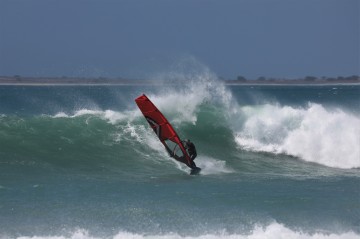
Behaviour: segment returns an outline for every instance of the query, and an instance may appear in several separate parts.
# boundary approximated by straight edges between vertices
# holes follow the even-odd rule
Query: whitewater
[[[0,86],[0,238],[207,238],[360,238],[360,103],[360,85],[286,86],[227,86],[209,72],[199,74],[163,76],[172,80],[171,84],[142,86]],[[181,138],[189,138],[195,143],[198,152],[197,165],[203,169],[199,176],[190,176],[186,166],[170,158],[136,106],[134,99],[142,93],[146,94],[171,122]]]

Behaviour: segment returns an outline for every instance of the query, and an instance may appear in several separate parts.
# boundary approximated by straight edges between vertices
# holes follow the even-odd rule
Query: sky
[[[281,78],[295,78],[309,76],[328,77],[360,75],[360,7],[359,0],[121,0],[0,0],[0,75],[43,76],[110,77],[137,78],[146,79],[163,72],[176,71],[180,64],[189,67],[204,66],[219,77],[233,79],[240,75],[250,79],[255,79],[261,76]]]

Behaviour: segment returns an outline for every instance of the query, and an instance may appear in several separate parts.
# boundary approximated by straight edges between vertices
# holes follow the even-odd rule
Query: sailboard
[[[200,168],[194,168],[192,165],[192,161],[181,140],[176,132],[166,118],[148,98],[145,94],[144,94],[135,99],[137,105],[143,114],[145,118],[171,157],[180,162],[185,164],[189,167],[193,169],[192,174],[194,170],[198,173],[200,170]]]

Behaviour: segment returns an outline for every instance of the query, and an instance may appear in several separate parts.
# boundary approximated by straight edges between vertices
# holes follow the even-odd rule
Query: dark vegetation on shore
[[[13,76],[0,76],[0,84],[5,85],[60,85],[65,84],[74,85],[78,84],[113,85],[144,85],[157,83],[160,84],[165,83],[162,81],[139,79],[111,78],[100,77],[96,78],[67,77],[66,76],[60,77],[25,77],[18,75]],[[226,83],[224,84],[236,85],[259,84],[259,85],[268,84],[290,84],[288,85],[297,84],[360,84],[360,76],[354,75],[353,76],[341,77],[322,77],[320,78],[311,76],[307,76],[303,78],[293,79],[285,79],[260,77],[256,79],[248,79],[242,76],[238,76],[237,79],[225,79],[220,77],[220,79]]]
[[[236,80],[225,80],[226,83],[231,84],[343,84],[349,84],[360,83],[360,76],[356,75],[352,75],[354,76],[341,77],[343,76],[337,77],[322,77],[320,78],[312,76],[307,76],[303,78],[292,79],[280,78],[272,78],[260,77],[254,80],[255,79],[248,79],[242,76],[238,76]]]

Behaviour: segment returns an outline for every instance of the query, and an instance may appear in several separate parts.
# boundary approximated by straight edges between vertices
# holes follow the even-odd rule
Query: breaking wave
[[[307,161],[316,163],[331,167],[342,168],[356,168],[360,167],[360,118],[345,112],[340,109],[329,110],[318,104],[310,103],[307,108],[296,108],[288,106],[270,105],[266,105],[250,107],[242,107],[242,112],[245,118],[242,128],[235,133],[235,139],[238,144],[245,149],[249,150],[288,154],[295,156]]]
[[[277,223],[273,223],[264,228],[259,226],[254,228],[251,233],[247,234],[231,234],[226,232],[225,230],[218,233],[208,233],[196,236],[188,236],[180,235],[176,233],[163,234],[157,235],[151,235],[134,233],[123,231],[118,232],[116,235],[105,238],[120,239],[256,239],[260,238],[279,239],[359,239],[360,236],[352,232],[348,232],[339,234],[319,232],[315,233],[307,233],[300,231],[295,231],[288,228],[281,224]],[[25,236],[17,237],[17,239],[99,239],[103,237],[92,236],[87,230],[79,229],[72,233],[67,236],[37,236],[29,237]]]
[[[305,107],[297,107],[277,104],[245,105],[237,101],[230,90],[216,80],[215,76],[209,72],[205,74],[192,76],[186,87],[178,88],[168,88],[160,92],[147,94],[150,98],[174,125],[177,128],[184,128],[188,123],[200,128],[204,122],[198,122],[199,117],[210,107],[211,114],[207,115],[209,122],[207,132],[212,131],[211,127],[223,125],[232,132],[232,137],[241,150],[246,150],[256,152],[267,152],[277,154],[285,154],[296,157],[302,160],[319,164],[330,167],[346,169],[360,168],[360,117],[337,108],[328,109],[323,105],[315,103],[310,103]],[[116,133],[116,141],[131,140],[146,144],[151,148],[166,157],[161,145],[141,120],[143,116],[132,101],[130,109],[122,111],[81,109],[71,114],[60,112],[54,115],[53,118],[71,118],[91,116],[99,117],[114,125],[119,129]],[[202,135],[201,140],[209,140],[206,135]]]
[[[177,75],[171,76],[167,75],[162,77],[178,79],[180,84],[155,91],[144,92],[164,114],[177,130],[181,138],[195,137],[195,142],[203,148],[198,158],[199,163],[208,168],[208,172],[216,172],[215,168],[222,172],[232,172],[227,159],[229,155],[208,154],[209,149],[229,149],[237,152],[241,161],[242,151],[259,152],[266,152],[276,154],[284,154],[296,157],[302,160],[330,167],[347,169],[360,167],[360,117],[338,107],[329,108],[322,104],[316,103],[310,103],[305,107],[298,107],[274,103],[260,104],[247,104],[233,96],[233,92],[222,83],[218,81],[216,76],[206,68],[201,74]],[[84,108],[73,111],[60,111],[50,116],[54,123],[48,122],[49,116],[36,117],[28,123],[22,123],[30,128],[41,127],[35,120],[47,122],[44,126],[52,127],[56,126],[75,127],[79,134],[73,137],[79,137],[84,126],[93,133],[93,137],[101,137],[101,129],[107,135],[106,144],[119,145],[125,143],[132,146],[133,150],[145,157],[156,154],[161,160],[169,158],[137,108],[133,100],[138,94],[128,100],[126,109],[118,109]],[[7,125],[19,127],[20,134],[24,133],[20,125],[22,121],[30,119],[10,119],[10,116],[2,115],[0,121]],[[71,142],[76,142],[70,135],[57,135],[61,138],[68,138]],[[9,124],[8,119],[19,122],[15,124]],[[65,129],[59,128],[57,132],[62,133]],[[91,124],[100,119],[102,123]],[[183,170],[182,166],[176,165],[179,169]]]

